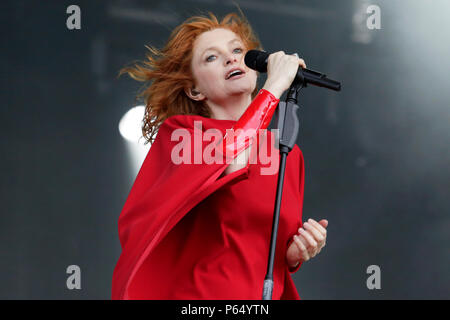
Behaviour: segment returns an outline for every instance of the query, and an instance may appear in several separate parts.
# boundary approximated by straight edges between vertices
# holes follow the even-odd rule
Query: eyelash
[[[210,62],[209,58],[215,55],[211,55],[206,58],[206,62]],[[242,52],[242,48],[235,48],[234,50],[238,49],[238,51],[239,49],[241,53]]]

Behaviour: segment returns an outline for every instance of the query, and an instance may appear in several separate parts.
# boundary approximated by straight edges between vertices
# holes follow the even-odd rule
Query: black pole
[[[279,132],[279,140],[280,162],[278,176],[276,196],[274,210],[274,216],[270,244],[270,248],[267,271],[264,281],[262,299],[271,301],[273,289],[273,268],[276,246],[278,225],[283,187],[286,162],[287,156],[292,149],[297,139],[299,131],[299,121],[297,111],[300,108],[297,104],[297,97],[299,92],[303,87],[307,87],[307,82],[305,79],[303,72],[298,72],[296,77],[290,87],[284,103],[280,102],[276,110],[276,114]],[[341,84],[335,80],[335,85],[332,89],[337,91],[341,91]]]
[[[276,114],[279,132],[279,144],[280,160],[279,167],[273,220],[267,271],[264,281],[262,300],[272,300],[273,284],[273,269],[276,245],[279,217],[280,212],[283,188],[286,163],[287,156],[292,149],[296,141],[299,130],[299,121],[297,113],[299,107],[297,104],[297,96],[299,91],[302,87],[306,87],[306,83],[304,83],[303,78],[298,81],[294,81],[294,82],[289,89],[285,102],[280,102],[276,110]]]

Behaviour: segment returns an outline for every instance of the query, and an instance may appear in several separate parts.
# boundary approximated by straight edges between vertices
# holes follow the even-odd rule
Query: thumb
[[[323,219],[320,221],[319,222],[322,226],[326,228],[328,225],[328,220],[324,219]]]

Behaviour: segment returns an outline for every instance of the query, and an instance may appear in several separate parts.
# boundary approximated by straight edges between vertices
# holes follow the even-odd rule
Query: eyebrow
[[[202,57],[205,53],[206,52],[209,50],[213,49],[217,49],[217,48],[213,46],[214,47],[209,47],[203,51],[202,55],[201,55]],[[229,44],[237,41],[241,42],[241,40],[237,38],[235,38],[231,40],[227,43]]]

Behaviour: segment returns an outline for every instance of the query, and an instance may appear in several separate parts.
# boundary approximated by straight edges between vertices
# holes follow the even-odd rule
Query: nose
[[[229,54],[228,55],[225,60],[225,65],[234,64],[232,63],[238,62],[237,57],[231,53]]]

